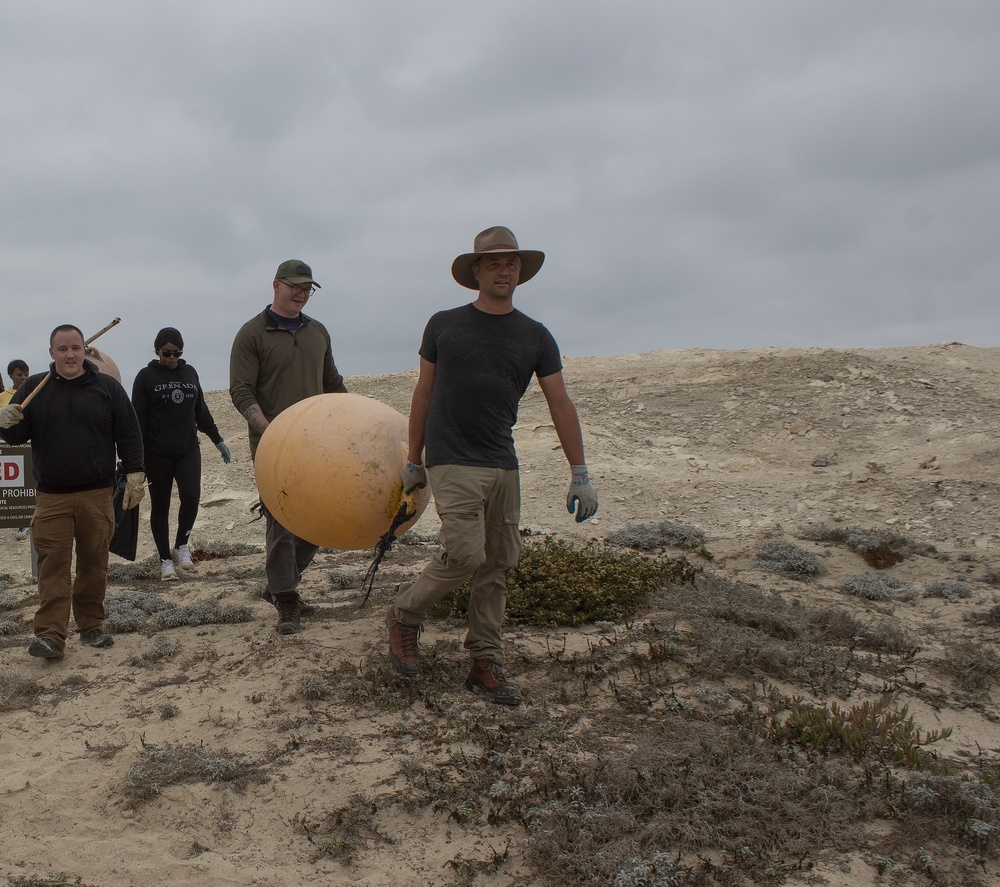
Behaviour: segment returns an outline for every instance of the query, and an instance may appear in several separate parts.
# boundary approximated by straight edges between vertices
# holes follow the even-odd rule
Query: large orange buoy
[[[272,421],[261,438],[255,456],[254,471],[258,492],[269,511],[285,527],[313,544],[343,550],[370,549],[388,531],[404,500],[400,472],[407,455],[407,420],[402,414],[380,401],[348,392],[313,396],[288,407]],[[417,513],[396,531],[397,536],[409,529],[425,509],[431,493],[425,487],[409,497]]]
[[[121,383],[121,375],[116,363],[110,356],[91,345],[87,345],[85,349],[86,358],[93,362],[100,372],[111,376]]]

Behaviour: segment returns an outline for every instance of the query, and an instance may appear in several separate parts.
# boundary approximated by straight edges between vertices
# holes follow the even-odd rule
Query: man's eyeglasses
[[[291,284],[284,280],[281,281],[294,293],[308,296],[313,294],[316,290],[316,286],[311,284],[301,285],[296,286]]]
[[[182,350],[161,349],[160,354],[163,357],[171,358],[175,357],[179,357],[183,354]]]

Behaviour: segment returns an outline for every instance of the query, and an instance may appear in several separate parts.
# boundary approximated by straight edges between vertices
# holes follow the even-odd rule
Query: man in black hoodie
[[[0,409],[0,435],[10,444],[31,443],[37,498],[32,527],[37,556],[40,605],[33,619],[34,636],[27,653],[46,659],[61,659],[66,642],[71,608],[83,643],[100,648],[112,646],[113,638],[104,631],[104,607],[110,544],[115,525],[113,500],[117,453],[127,477],[124,507],[137,507],[144,493],[143,445],[139,426],[127,393],[113,377],[102,373],[86,358],[83,333],[74,325],[62,324],[52,331],[49,352],[54,362],[47,372],[30,376],[18,390],[10,404]],[[44,387],[25,409],[20,405],[44,383]],[[75,581],[72,574],[74,541],[77,556]]]

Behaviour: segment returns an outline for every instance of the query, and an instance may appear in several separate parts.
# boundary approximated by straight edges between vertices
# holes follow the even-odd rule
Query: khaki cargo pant
[[[66,642],[71,609],[80,633],[104,624],[109,548],[115,527],[113,491],[108,488],[67,494],[38,493],[32,524],[32,531],[38,558],[38,581],[40,605],[33,619],[34,635],[54,640],[62,648]],[[72,575],[74,541],[76,548],[76,577]]]
[[[507,593],[506,573],[517,564],[521,546],[519,530],[520,502],[519,474],[517,470],[445,465],[428,469],[429,479],[441,525],[439,550],[418,579],[400,591],[395,600],[397,619],[406,625],[422,625],[428,608],[460,585],[471,575],[472,583],[468,618],[469,626],[464,645],[474,659],[482,658],[505,664],[502,629]]]

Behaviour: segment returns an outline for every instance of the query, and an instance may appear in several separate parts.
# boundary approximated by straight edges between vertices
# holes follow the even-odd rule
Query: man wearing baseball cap
[[[434,314],[425,328],[420,348],[420,370],[410,409],[408,459],[401,473],[406,494],[430,482],[441,523],[441,549],[415,582],[401,589],[387,615],[390,660],[398,673],[412,676],[419,672],[418,634],[430,606],[472,577],[465,647],[473,659],[465,686],[498,704],[517,705],[522,701],[520,691],[506,679],[502,628],[506,599],[506,573],[517,564],[520,551],[520,495],[518,463],[512,434],[520,400],[533,377],[537,377],[572,474],[566,507],[579,523],[596,513],[598,502],[585,465],[583,439],[577,412],[565,388],[559,347],[547,329],[512,306],[514,288],[531,280],[543,265],[543,252],[520,249],[512,231],[499,225],[477,234],[472,252],[461,255],[452,263],[452,275],[459,285],[478,292],[475,302]]]
[[[230,369],[230,393],[232,401],[248,423],[251,455],[255,456],[262,433],[277,415],[292,404],[317,394],[348,391],[334,361],[330,335],[323,324],[302,313],[310,297],[321,285],[313,279],[311,267],[300,259],[289,259],[279,264],[272,285],[273,293],[271,305],[243,325],[233,342]],[[302,574],[311,562],[318,548],[285,528],[263,507],[266,524],[266,575],[268,587],[265,597],[278,609],[277,631],[281,634],[299,633],[303,604],[297,590]]]

